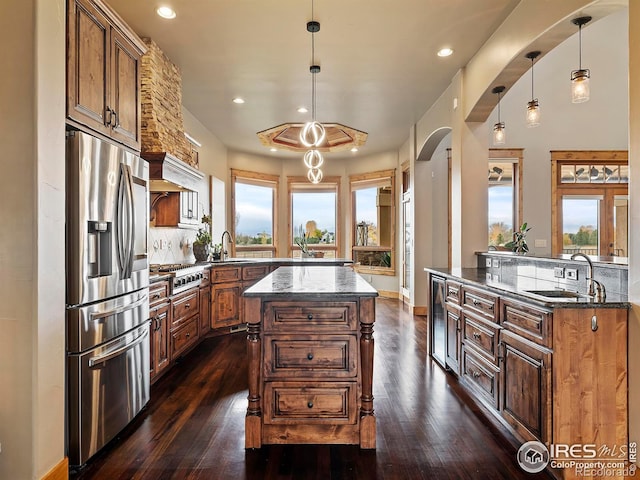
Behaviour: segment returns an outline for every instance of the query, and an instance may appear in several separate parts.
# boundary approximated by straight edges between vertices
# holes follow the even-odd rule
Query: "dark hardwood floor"
[[[426,357],[427,335],[426,319],[406,312],[399,301],[378,298],[376,306],[374,386],[374,404],[377,420],[377,450],[362,451],[356,446],[326,446],[318,445],[264,446],[261,450],[244,451],[244,418],[247,405],[247,365],[244,333],[207,339],[152,387],[150,403],[129,427],[80,471],[70,473],[73,480],[104,479],[250,479],[521,479],[549,478],[545,475],[525,474],[515,462],[516,448],[507,442],[468,399],[455,379]]]

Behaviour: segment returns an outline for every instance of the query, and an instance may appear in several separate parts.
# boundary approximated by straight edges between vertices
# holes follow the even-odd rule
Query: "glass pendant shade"
[[[505,122],[499,122],[494,124],[493,131],[493,145],[501,145],[505,144],[506,139],[505,130]]]
[[[307,177],[309,181],[313,184],[317,184],[320,183],[323,177],[322,171],[318,168],[310,168],[308,172]]]
[[[313,147],[319,147],[323,143],[326,136],[326,132],[324,127],[321,123],[316,121],[306,123],[301,131],[300,136],[300,140],[303,145],[308,148]]]
[[[526,121],[528,127],[537,127],[540,123],[540,108],[537,98],[527,103]]]
[[[317,150],[313,149],[306,152],[303,158],[305,166],[310,169],[318,169],[322,165],[324,160],[322,154]]]
[[[588,101],[590,97],[590,84],[589,86],[590,73],[588,69],[572,70],[571,79],[572,103],[582,103]]]

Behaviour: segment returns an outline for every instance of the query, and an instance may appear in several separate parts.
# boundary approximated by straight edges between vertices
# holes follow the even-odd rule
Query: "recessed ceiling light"
[[[350,151],[353,152],[353,153],[358,152],[358,148],[356,147],[352,147]]]
[[[272,152],[276,152],[278,151],[277,148],[272,147],[271,149],[270,147],[270,151]]]
[[[245,103],[244,99],[240,98],[241,97],[237,97],[233,99],[233,103],[239,104],[243,104]]]
[[[161,6],[156,10],[157,14],[163,18],[168,19],[173,19],[177,16],[176,15],[175,11],[171,8],[167,6]]]
[[[443,48],[437,52],[437,55],[440,57],[447,57],[453,54],[453,50],[451,48],[445,47],[447,48]]]
[[[308,109],[306,107],[302,106],[297,109],[298,114],[299,113],[307,113],[308,111]]]

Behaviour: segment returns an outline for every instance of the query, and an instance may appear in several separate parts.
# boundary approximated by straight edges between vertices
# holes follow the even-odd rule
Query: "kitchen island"
[[[350,267],[328,266],[296,266],[279,268],[243,292],[245,320],[248,326],[247,346],[249,365],[249,392],[245,426],[245,448],[259,448],[264,444],[356,444],[365,449],[374,449],[376,445],[376,423],[374,414],[372,387],[374,346],[373,329],[377,291]]]

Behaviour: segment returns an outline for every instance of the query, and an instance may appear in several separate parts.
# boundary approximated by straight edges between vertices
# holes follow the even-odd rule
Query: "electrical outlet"
[[[566,278],[569,279],[574,280],[578,280],[578,269],[568,269],[568,267],[565,271]]]
[[[565,269],[562,267],[554,267],[554,277],[557,278],[564,278],[565,276]]]

